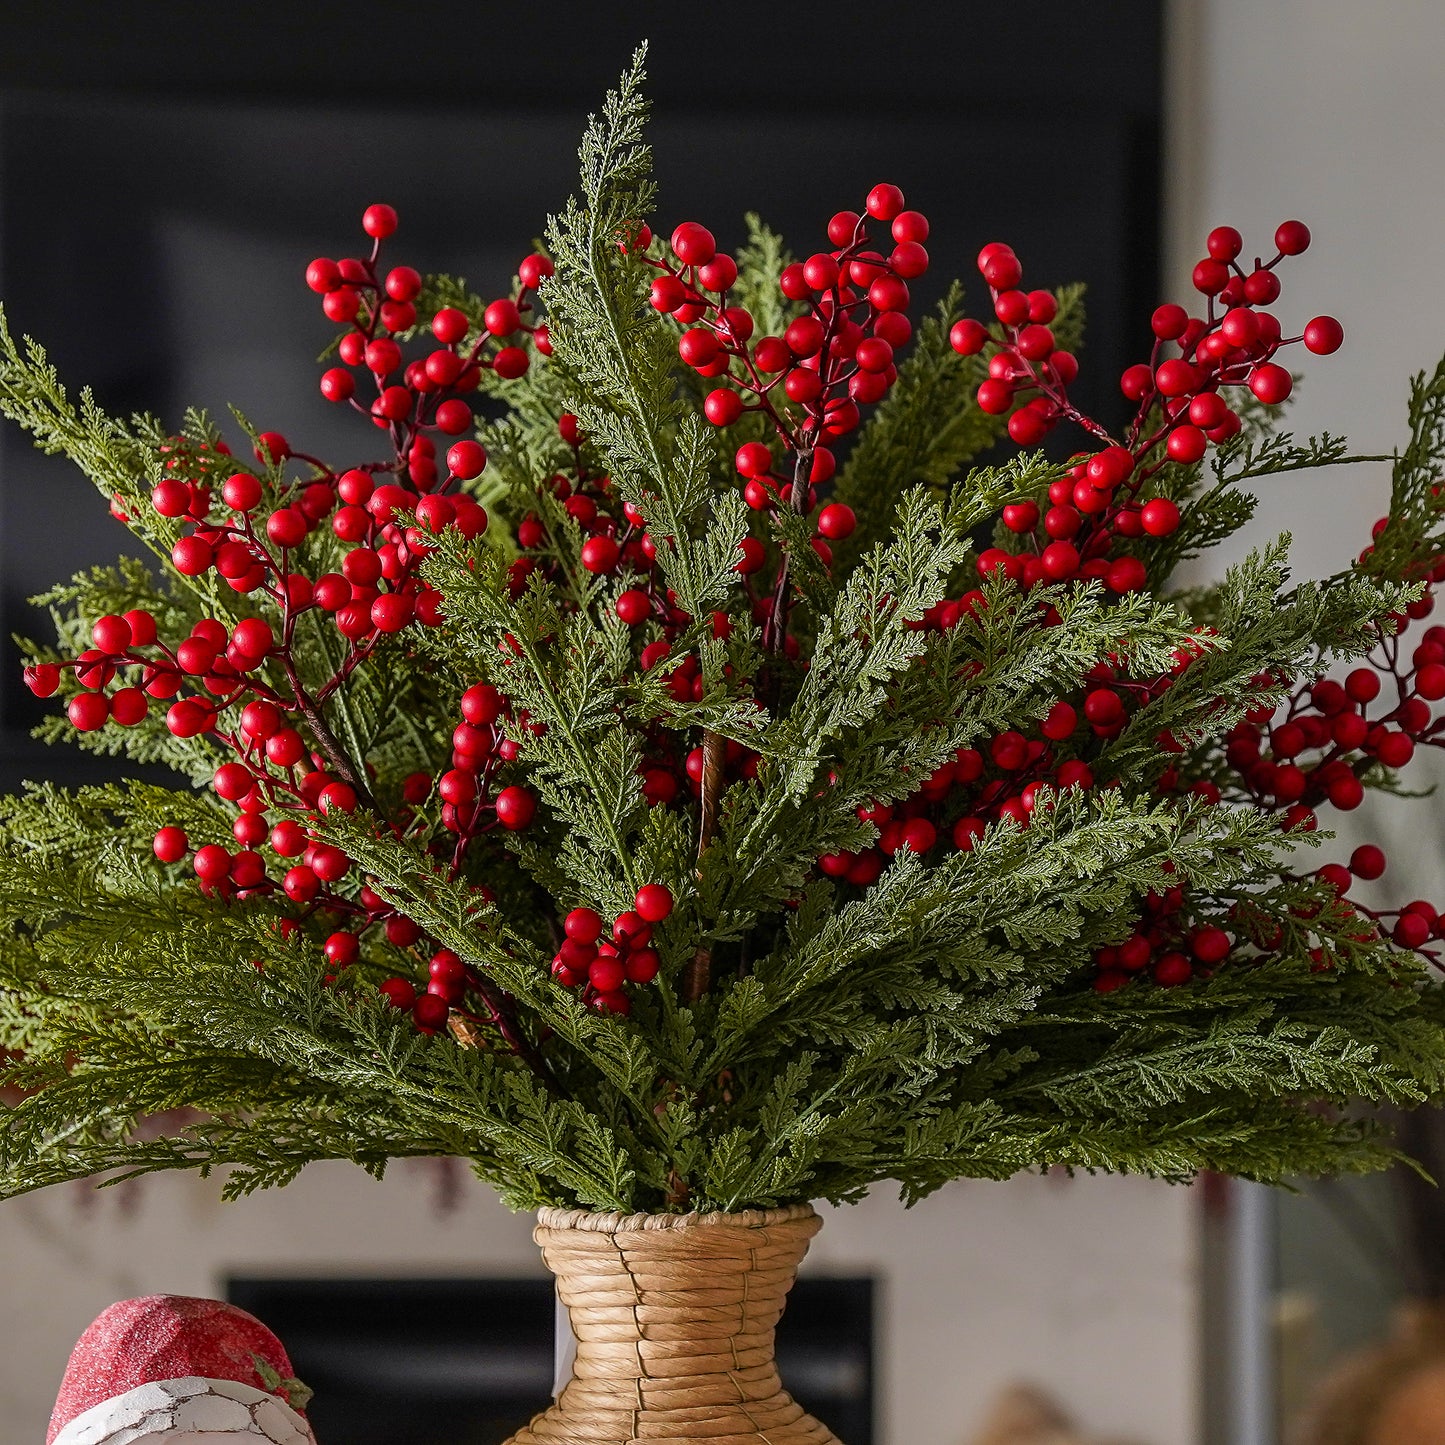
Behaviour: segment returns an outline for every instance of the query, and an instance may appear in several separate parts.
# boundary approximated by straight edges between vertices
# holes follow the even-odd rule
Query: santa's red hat
[[[309,1426],[297,1407],[303,1405],[285,1348],[269,1329],[249,1313],[221,1301],[158,1294],[120,1302],[106,1309],[81,1336],[70,1358],[49,1427],[46,1445],[136,1445],[173,1436],[192,1442],[247,1442],[251,1445],[315,1445]]]

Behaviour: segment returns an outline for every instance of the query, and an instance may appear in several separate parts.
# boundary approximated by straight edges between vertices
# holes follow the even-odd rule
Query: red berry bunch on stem
[[[756,440],[741,445],[734,460],[748,506],[761,513],[785,509],[805,517],[817,512],[814,548],[825,564],[832,562],[831,542],[851,536],[857,523],[852,509],[841,501],[820,506],[819,492],[836,471],[835,445],[858,428],[864,406],[882,401],[898,378],[895,356],[911,338],[909,282],[926,273],[928,222],[922,213],[908,209],[898,187],[883,182],[869,191],[863,212],[838,211],[827,224],[831,247],[783,269],[778,283],[783,296],[801,309],[780,335],[755,336],[755,317],[744,307],[727,305],[727,292],[738,276],[734,258],[718,251],[713,233],[697,222],[684,222],[671,233],[672,258],[650,261],[660,273],[651,286],[651,305],[686,327],[678,341],[679,356],[702,377],[719,382],[703,404],[709,422],[727,428],[749,412],[764,416],[784,455],[781,467],[771,445]],[[777,653],[787,649],[788,567],[784,559],[766,595],[755,599],[766,648]],[[768,564],[766,550],[756,538],[746,538],[735,569],[748,581]],[[888,255],[871,246],[869,224],[888,226]]]
[[[488,513],[466,490],[487,466],[484,448],[461,435],[473,426],[471,402],[486,369],[505,382],[525,375],[531,362],[522,341],[547,354],[546,325],[533,322],[531,295],[553,267],[541,254],[522,261],[517,294],[487,304],[480,329],[457,307],[441,306],[427,323],[434,346],[408,362],[402,345],[419,327],[420,274],[408,266],[380,267],[382,243],[398,228],[393,208],[373,204],[362,219],[372,245],[368,257],[313,260],[305,274],[328,319],[347,326],[337,345],[342,363],[320,379],[323,397],[368,416],[387,436],[387,456],[342,470],[298,451],[275,432],[257,437],[255,469],[239,468],[224,441],[174,440],[151,498],[154,515],[175,528],[169,561],[179,575],[202,585],[213,576],[261,615],[201,617],[183,639],[163,640],[153,612],[139,608],[94,622],[91,647],[69,661],[34,663],[24,676],[36,696],[54,696],[70,678],[68,717],[78,731],[141,725],[156,700],[166,705],[165,726],[176,739],[211,738],[228,756],[213,770],[212,791],[234,809],[233,844],[193,843],[182,826],[166,825],[154,837],[154,856],[166,866],[188,861],[203,894],[238,903],[261,898],[281,907],[287,935],[314,919],[330,925],[322,950],[333,976],[361,960],[366,937],[408,954],[430,947],[424,979],[386,978],[381,991],[426,1033],[454,1019],[465,1029],[492,1028],[514,1047],[520,1042],[508,999],[356,876],[347,852],[321,837],[326,818],[365,807],[382,815],[397,838],[420,838],[453,878],[461,877],[470,851],[494,833],[526,830],[536,813],[535,794],[502,776],[522,749],[505,725],[527,730],[496,686],[480,682],[462,693],[447,769],[410,774],[389,814],[371,792],[367,766],[351,754],[325,721],[326,709],[389,636],[443,623],[442,598],[418,570],[443,532],[474,539],[487,529]],[[322,621],[340,634],[345,649],[328,677],[306,679],[297,658],[298,631]],[[625,1012],[628,997],[619,981],[588,993],[600,1007]],[[597,544],[614,552],[604,566],[584,547],[583,564],[603,572],[616,562],[616,547],[599,529]],[[585,475],[569,510],[591,522]],[[644,959],[631,962],[627,979],[642,984],[653,977]],[[580,447],[574,418],[562,417],[561,434]],[[514,574],[519,588],[532,565],[523,558]],[[321,568],[339,550],[339,566]]]
[[[993,298],[994,324],[963,318],[954,325],[949,339],[961,355],[987,355],[989,376],[978,388],[978,406],[987,413],[1008,415],[1008,434],[1021,446],[1037,446],[1061,421],[1076,424],[1099,446],[1050,487],[1047,512],[1030,500],[1004,509],[1003,525],[1026,540],[1028,549],[1012,554],[997,550],[980,558],[981,573],[1000,565],[1027,587],[1079,577],[1102,580],[1114,593],[1142,590],[1148,580],[1141,539],[1169,537],[1180,525],[1179,506],[1168,496],[1149,496],[1151,482],[1169,463],[1192,465],[1202,460],[1210,443],[1223,444],[1240,432],[1240,412],[1230,399],[1245,390],[1261,405],[1279,405],[1291,394],[1292,377],[1275,358],[1282,348],[1300,341],[1315,354],[1332,354],[1343,342],[1343,329],[1331,316],[1314,317],[1298,337],[1286,338],[1270,307],[1280,298],[1278,263],[1307,249],[1310,231],[1300,222],[1288,221],[1275,231],[1276,255],[1246,271],[1239,263],[1244,241],[1232,227],[1218,227],[1208,235],[1208,256],[1194,269],[1194,286],[1204,299],[1204,315],[1192,315],[1174,302],[1158,307],[1151,320],[1155,339],[1149,362],[1127,367],[1120,380],[1125,398],[1138,404],[1134,418],[1120,438],[1073,406],[1067,391],[1079,372],[1076,357],[1057,348],[1048,324],[1056,315],[1056,300],[1050,291],[1022,291],[1022,267],[1011,247],[993,242],[980,252],[977,264]]]

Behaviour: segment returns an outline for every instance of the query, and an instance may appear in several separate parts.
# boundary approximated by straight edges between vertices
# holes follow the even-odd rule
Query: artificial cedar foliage
[[[1430,927],[1351,903],[1300,855],[1319,837],[1299,809],[1350,798],[1328,737],[1303,788],[1261,727],[1325,703],[1314,683],[1338,661],[1374,654],[1402,677],[1394,634],[1438,560],[1445,370],[1416,381],[1388,522],[1373,551],[1329,583],[1290,585],[1282,541],[1233,568],[1222,583],[1171,593],[1171,570],[1249,519],[1248,483],[1340,460],[1339,442],[1273,435],[1277,408],[1244,404],[1203,461],[1175,461],[1136,432],[1144,490],[1178,509],[1156,536],[1121,527],[1109,556],[1138,557],[1148,585],[1113,586],[1100,567],[1055,580],[1022,571],[1038,526],[998,525],[997,547],[979,556],[978,529],[1001,515],[1026,522],[1075,485],[1070,467],[1029,452],[1004,465],[966,468],[1002,435],[1007,417],[977,404],[990,372],[981,348],[949,323],[963,305],[956,289],[865,416],[831,484],[831,502],[851,509],[830,558],[816,548],[808,469],[821,437],[798,419],[818,413],[717,403],[718,387],[678,360],[681,327],[649,299],[669,250],[639,231],[653,207],[640,58],[587,128],[580,194],[548,225],[547,329],[485,353],[475,376],[487,464],[448,463],[490,515],[426,513],[425,477],[378,520],[418,521],[408,561],[357,613],[305,604],[347,557],[337,499],[251,540],[269,553],[265,581],[231,587],[188,552],[195,484],[243,474],[242,491],[293,513],[318,479],[336,490],[338,472],[253,433],[259,465],[242,465],[189,415],[178,437],[153,419],[104,415],[85,392],[73,403],[35,345],[4,339],[0,407],[46,450],[66,453],[111,501],[159,564],[96,569],[49,593],[54,647],[30,646],[31,677],[71,701],[41,732],[177,771],[174,787],[131,782],[67,792],[45,784],[0,803],[0,1041],[22,1098],[4,1116],[0,1168],[9,1194],[102,1172],[227,1166],[226,1190],[287,1183],[306,1162],[345,1157],[378,1174],[393,1157],[460,1155],[517,1207],[723,1209],[856,1197],[881,1179],[912,1200],[959,1176],[1001,1177],[1053,1165],[1187,1178],[1203,1167],[1270,1181],[1295,1173],[1380,1168],[1391,1145],[1347,1106],[1358,1099],[1413,1104],[1438,1091],[1445,1071]],[[88,716],[99,682],[145,680],[143,624],[112,671],[74,666],[101,619],[145,612],[172,643],[219,621],[221,646],[247,618],[272,625],[273,647],[240,659],[214,711],[171,727],[165,690],[134,725]],[[783,244],[753,217],[727,300],[775,338],[808,311]],[[390,329],[514,335],[462,282],[402,280]],[[315,786],[248,745],[235,719],[245,700],[270,698],[304,742]],[[663,884],[673,902],[644,967],[620,981],[589,911],[620,924],[617,959],[636,969],[648,945],[634,914],[639,888]],[[375,410],[398,455],[372,475],[404,486],[418,477],[404,450],[431,396]],[[732,457],[750,443],[770,447],[780,478],[763,506],[744,501]],[[1360,745],[1344,771],[1363,787],[1396,787],[1384,744]],[[1120,716],[1043,732],[1065,699],[1086,715],[1099,691],[1125,699]],[[1052,331],[1061,350],[1078,331],[1077,291],[1058,292]],[[195,1122],[153,1138],[138,1122],[180,1108]],[[454,727],[496,727],[470,758],[455,753]],[[645,525],[649,548],[586,553]],[[153,499],[179,475],[181,510]]]

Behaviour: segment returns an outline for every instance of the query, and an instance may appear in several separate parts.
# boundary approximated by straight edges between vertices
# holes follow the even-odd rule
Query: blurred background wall
[[[1262,251],[1279,220],[1296,215],[1313,227],[1315,247],[1286,271],[1282,315],[1300,322],[1321,310],[1341,316],[1348,341],[1338,356],[1312,361],[1294,416],[1299,429],[1345,431],[1362,450],[1386,450],[1402,437],[1404,381],[1445,346],[1437,254],[1445,227],[1445,146],[1438,117],[1445,8],[1430,0],[1180,0],[1166,9],[1163,265],[1147,215],[1134,262],[1150,280],[1135,319],[1141,328],[1154,301],[1181,292],[1210,225],[1231,223]],[[998,1387],[1020,1377],[1047,1385],[1091,1430],[1154,1445],[1263,1445],[1269,1434],[1243,1435],[1222,1404],[1222,1376],[1204,1374],[1201,1274],[1218,1263],[1200,1244],[1201,1194],[1130,1180],[1022,1179],[1004,1185],[964,1183],[942,1192],[905,1217],[885,1194],[830,1218],[808,1268],[878,1275],[880,1441],[963,1445]],[[38,1441],[70,1343],[99,1308],[118,1296],[159,1290],[219,1294],[230,1274],[535,1274],[527,1224],[469,1186],[452,1212],[437,1211],[433,1175],[403,1166],[379,1186],[350,1170],[317,1166],[286,1193],[220,1206],[215,1183],[156,1177],[126,1198],[65,1189],[0,1205],[0,1445]],[[774,48],[756,44],[739,80],[760,128],[812,105],[871,125],[973,97],[984,110],[1015,100],[1085,118],[1092,91],[1155,85],[1148,35],[1157,7],[1027,7],[1000,16],[971,0],[944,8],[916,2],[868,12],[845,33],[853,91],[812,83],[801,56],[821,24],[811,7],[767,6]],[[74,339],[71,375],[108,374],[133,403],[175,408],[174,375],[156,379],[161,396],[133,394],[182,325],[214,335],[215,316],[119,307],[100,328],[86,323],[87,256],[49,257],[55,284],[29,300],[24,324],[42,331],[52,319]],[[1258,538],[1288,526],[1301,572],[1323,574],[1361,546],[1384,501],[1382,470],[1274,483],[1254,529]],[[125,78],[134,104],[153,106],[168,93],[141,29],[117,7],[74,36],[69,79],[83,87]],[[249,177],[244,228],[212,228],[192,211],[169,235],[204,284],[207,263],[258,279],[289,220],[267,216],[270,196]],[[1435,811],[1417,807],[1385,881],[1406,896],[1439,896],[1440,825]],[[958,194],[952,177],[924,180],[927,157],[899,153],[912,203],[978,212],[974,246],[1011,218],[990,215],[988,192]],[[593,32],[570,31],[567,14],[530,13],[518,48],[497,44],[486,59],[515,94],[527,88],[513,72],[543,42],[596,46]],[[214,405],[240,375],[278,397],[293,381],[246,362],[255,336],[243,328],[198,371]],[[1088,182],[1097,142],[1026,166],[1008,182],[1046,209],[1064,185]],[[1326,1243],[1321,1217],[1281,1216],[1303,1253],[1332,1260],[1336,1277],[1318,1309],[1351,1308],[1350,1243]],[[351,86],[364,106],[369,85],[428,85],[428,60],[410,56],[383,80],[349,81],[333,55],[316,57],[317,87],[333,102]],[[396,192],[380,178],[326,219],[307,217],[298,257],[344,245],[361,203]],[[32,19],[34,46],[11,43],[5,85],[24,88],[56,58],[54,6]],[[216,53],[217,66],[294,66],[288,22],[277,10],[267,44]],[[617,71],[646,11],[606,15],[607,53],[585,57],[603,79]],[[662,50],[656,72],[663,105],[687,98],[686,50]],[[296,288],[259,297],[250,316],[258,332],[307,306]],[[0,119],[6,157],[46,144],[44,107],[18,136],[14,109]],[[577,82],[546,98],[579,119],[601,90]],[[468,201],[467,218],[482,225],[516,198]],[[715,162],[730,177],[756,164],[749,153],[723,148]],[[105,204],[92,207],[98,257],[111,254]],[[277,158],[294,172],[329,164],[326,155]],[[19,286],[16,255],[5,249],[3,290]],[[27,487],[61,486],[52,471],[26,470]],[[1057,256],[1070,254],[1068,219],[1057,226]],[[13,510],[0,513],[1,543],[15,537]],[[37,467],[7,446],[5,467]],[[434,7],[444,47],[449,6]],[[1039,281],[1065,279],[1048,257]],[[64,206],[85,211],[86,195],[70,191]],[[754,23],[757,13],[728,12],[734,26]],[[214,173],[219,213],[229,177]],[[42,578],[71,565],[46,558]]]

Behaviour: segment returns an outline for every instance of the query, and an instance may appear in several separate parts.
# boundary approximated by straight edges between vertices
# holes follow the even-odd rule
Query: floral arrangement
[[[912,320],[908,285],[928,269],[929,222],[889,183],[826,222],[826,246],[798,261],[756,217],[733,254],[696,220],[654,236],[641,54],[583,140],[581,186],[500,299],[399,263],[393,210],[369,206],[361,255],[312,261],[304,278],[338,332],[319,380],[323,399],[358,413],[356,453],[330,462],[237,416],[242,449],[199,412],[177,429],[70,398],[37,345],[0,337],[0,411],[83,469],[153,559],[92,570],[47,594],[57,641],[28,646],[26,681],[63,708],[41,731],[177,775],[66,791],[43,783],[0,803],[0,1040],[19,1099],[0,1122],[0,1184],[10,1194],[93,1173],[227,1166],[230,1192],[286,1182],[312,1159],[459,1155],[515,1205],[686,1212],[856,1197],[886,1179],[913,1201],[951,1178],[1059,1166],[1185,1177],[1206,1168],[1257,1178],[1381,1166],[1395,1154],[1354,1101],[1420,1102],[1445,1078],[1433,906],[1371,907],[1385,855],[1366,843],[1344,864],[1314,862],[1326,810],[1352,810],[1442,736],[1445,628],[1426,626],[1442,551],[1445,369],[1415,380],[1388,513],[1358,558],[1329,582],[1291,584],[1280,540],[1205,587],[1177,590],[1175,569],[1241,528],[1270,476],[1350,461],[1342,440],[1280,435],[1292,346],[1327,357],[1344,339],[1335,319],[1280,320],[1281,274],[1311,239],[1293,220],[1253,264],[1232,228],[1211,231],[1190,306],[1165,304],[1121,385],[1134,419],[1116,434],[1071,402],[1083,313],[1079,288],[1024,289],[1022,261],[1002,242],[979,254],[984,299]],[[178,1108],[196,1122],[156,1139],[143,1119]]]

